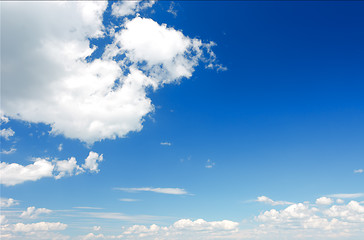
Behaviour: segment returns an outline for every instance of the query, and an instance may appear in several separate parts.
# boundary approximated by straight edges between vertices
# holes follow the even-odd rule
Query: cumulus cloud
[[[128,192],[152,192],[165,194],[180,195],[185,195],[189,193],[183,189],[179,188],[157,188],[143,187],[141,188],[116,188],[114,189]]]
[[[63,230],[67,228],[67,224],[65,224],[58,222],[37,222],[39,223],[34,223],[28,224],[18,223],[11,226],[12,231],[17,232],[23,232],[42,231],[52,231]]]
[[[316,200],[316,204],[321,205],[329,205],[333,203],[333,200],[331,198],[325,197],[321,197]]]
[[[19,201],[16,200],[12,198],[0,198],[0,207],[9,207],[14,206],[19,204]]]
[[[113,4],[112,7],[112,15],[116,16],[117,17],[121,17],[130,15],[134,15],[135,13],[147,8],[152,7],[155,2],[156,1],[145,1],[137,0],[133,1],[123,0],[125,1],[120,1]]]
[[[87,170],[91,172],[98,172],[98,162],[102,160],[102,154],[100,155],[96,153],[91,151],[88,156],[85,160],[85,164],[81,165],[85,168],[78,166],[76,160],[73,156],[67,160],[60,160],[54,159],[54,160],[38,158],[33,159],[33,163],[25,166],[15,163],[10,163],[0,162],[0,183],[7,186],[11,186],[22,183],[28,181],[36,181],[42,178],[49,177],[54,177],[55,179],[59,179],[66,176],[70,176],[77,175],[84,172]]]
[[[6,139],[6,140],[10,140],[8,139],[16,133],[10,128],[6,128],[8,129],[1,129],[0,132],[0,136]]]
[[[206,66],[220,68],[215,62],[216,58],[211,49],[215,43],[204,43],[199,39],[187,37],[181,32],[147,18],[136,17],[130,20],[120,19],[121,23],[110,31],[102,24],[103,16],[108,4],[106,1],[71,1],[69,2],[3,2],[2,7],[2,60],[2,87],[3,91],[1,109],[4,116],[35,123],[44,123],[50,125],[52,134],[61,134],[69,138],[78,139],[89,144],[106,139],[113,139],[126,136],[129,132],[142,130],[145,116],[154,111],[154,106],[147,94],[149,88],[158,89],[165,84],[178,82],[183,78],[190,78],[196,66],[202,61]],[[113,13],[119,16],[130,14],[152,4],[153,2],[134,2],[126,1],[113,4]],[[94,54],[97,46],[90,46],[90,38],[102,38],[107,35],[113,39],[112,43],[106,46],[101,58],[94,59]]]
[[[283,201],[275,201],[265,196],[259,196],[261,197],[257,197],[256,202],[260,202],[272,205],[274,206],[279,205],[285,205],[292,204],[291,202]]]
[[[20,216],[22,218],[34,219],[38,218],[39,215],[44,214],[49,214],[53,211],[45,208],[38,208],[38,209],[33,206],[34,207],[28,207],[27,210],[22,212]]]

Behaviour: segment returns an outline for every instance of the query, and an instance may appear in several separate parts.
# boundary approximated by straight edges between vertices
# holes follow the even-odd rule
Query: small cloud
[[[342,198],[346,199],[351,198],[359,198],[364,196],[364,193],[354,193],[352,194],[332,194],[327,196],[329,197],[338,198]]]
[[[160,145],[169,146],[173,145],[169,142],[161,142]]]
[[[215,166],[215,163],[213,162],[209,159],[208,159],[205,166],[207,168],[211,168]]]
[[[101,230],[101,226],[93,226],[93,230],[96,231],[97,231]]]
[[[166,194],[177,195],[186,195],[189,193],[183,189],[179,188],[155,188],[147,187],[143,187],[141,188],[115,188],[115,190],[119,190],[129,192],[150,192]]]
[[[175,5],[176,4],[172,1],[170,5],[168,10],[166,11],[171,14],[175,17],[177,17],[177,11],[178,10],[174,9]]]
[[[275,201],[265,196],[259,196],[261,197],[257,197],[256,202],[260,202],[272,205],[274,206],[279,205],[286,205],[293,204],[293,203],[285,201]]]
[[[16,205],[20,204],[18,203],[20,202],[12,198],[0,198],[0,207],[10,207]]]
[[[63,143],[59,144],[58,149],[58,151],[62,151],[63,149],[63,144],[61,144]]]
[[[81,206],[77,207],[73,207],[73,208],[78,209],[82,209],[97,210],[102,210],[103,208],[94,207],[84,206]]]
[[[331,198],[325,197],[321,197],[316,200],[316,204],[321,205],[329,205],[333,203],[333,200]]]
[[[3,150],[2,149],[1,154],[11,154],[17,151],[15,150],[17,149],[13,148],[9,149],[11,150]]]
[[[353,171],[355,172],[354,173],[360,174],[364,172],[364,170],[362,169],[357,169]]]
[[[137,199],[123,198],[124,199],[119,199],[120,201],[127,202],[135,202],[140,200]]]
[[[343,202],[345,201],[341,199],[337,199],[336,202],[336,203],[341,204],[345,203]]]
[[[0,136],[6,139],[6,140],[10,140],[8,139],[16,133],[10,128],[6,128],[8,129],[1,129],[0,132]]]
[[[40,208],[36,209],[33,205],[33,207],[28,207],[26,211],[22,212],[23,213],[19,216],[22,218],[35,219],[41,214],[48,214],[52,212],[53,211],[45,208]]]

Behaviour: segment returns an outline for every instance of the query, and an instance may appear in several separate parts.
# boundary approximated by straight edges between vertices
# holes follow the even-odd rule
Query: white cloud
[[[0,132],[0,136],[6,139],[6,140],[10,140],[8,139],[16,133],[10,128],[6,128],[8,129],[1,129]]]
[[[360,174],[364,172],[364,170],[362,169],[358,169],[354,170],[354,173],[356,173]]]
[[[3,2],[2,7],[2,63],[2,87],[3,91],[1,109],[4,114],[9,117],[35,123],[44,123],[50,125],[52,134],[61,134],[69,138],[78,139],[89,144],[106,139],[113,139],[126,136],[129,132],[142,130],[145,116],[154,111],[154,107],[146,92],[149,87],[156,89],[166,84],[178,82],[182,78],[189,78],[201,59],[208,67],[217,66],[214,62],[216,58],[211,49],[213,43],[204,43],[200,40],[184,36],[182,32],[158,23],[150,19],[138,17],[120,24],[108,32],[102,24],[102,16],[108,4],[106,1],[94,1],[72,2]],[[107,34],[114,39],[113,43],[107,46],[102,58],[91,61],[84,60],[95,51],[96,47],[90,47],[89,38],[101,38]],[[143,2],[138,5],[140,9],[150,6],[153,2]],[[114,10],[118,4],[135,4],[133,3],[114,3]]]
[[[54,167],[51,162],[40,158],[35,158],[34,163],[26,166],[23,166],[16,163],[12,163],[10,164],[3,162],[0,163],[0,175],[2,176],[0,180],[2,185],[3,184],[7,186],[11,186],[22,183],[26,181],[35,181],[45,177],[51,177],[53,172]]]
[[[0,225],[6,224],[7,223],[7,219],[6,218],[4,215],[0,215]]]
[[[101,226],[94,226],[93,229],[95,231],[100,231],[101,230]]]
[[[173,145],[169,142],[162,142],[159,144],[166,146],[170,146]]]
[[[76,160],[73,156],[67,160],[52,160],[39,158],[35,158],[33,163],[25,166],[15,163],[10,163],[0,162],[0,175],[2,176],[0,179],[0,183],[7,186],[11,186],[22,183],[26,181],[35,181],[47,177],[54,177],[55,179],[59,179],[66,176],[70,176],[77,175],[84,172],[88,170],[91,172],[99,172],[98,166],[98,162],[102,161],[103,156],[91,151],[88,156],[85,160],[85,164],[81,165],[85,168],[78,166]]]
[[[316,200],[316,204],[321,205],[331,205],[333,203],[333,199],[326,197],[321,197],[317,199]]]
[[[119,201],[126,202],[135,202],[140,200],[137,199],[123,198],[118,200],[121,200]]]
[[[112,7],[112,15],[116,16],[117,17],[121,17],[130,15],[134,15],[135,13],[147,8],[152,7],[155,2],[156,1],[149,1],[133,0],[135,1],[123,0],[125,1],[120,1],[113,4]]]
[[[11,154],[17,151],[16,150],[15,148],[12,148],[8,150],[3,150],[2,149],[1,154]]]
[[[23,232],[42,231],[54,231],[63,230],[67,228],[67,224],[65,224],[58,222],[37,222],[39,223],[35,223],[27,224],[19,223],[12,225],[12,231],[17,232]]]
[[[88,156],[85,160],[85,163],[81,166],[85,169],[87,169],[92,172],[99,172],[98,165],[99,162],[103,161],[103,157],[102,153],[100,156],[98,153],[94,152],[91,151]]]
[[[44,214],[49,214],[53,211],[45,208],[40,208],[36,209],[33,205],[33,207],[28,207],[27,210],[22,212],[20,216],[22,218],[34,219],[38,218],[39,215]]]
[[[179,188],[157,188],[143,187],[141,188],[116,188],[114,189],[128,192],[152,192],[165,194],[180,195],[185,195],[189,193],[183,189]]]
[[[9,207],[14,206],[19,204],[19,201],[16,200],[12,198],[0,198],[0,207]]]
[[[209,158],[206,163],[205,168],[211,168],[215,166],[215,164],[216,163],[212,162]]]
[[[256,202],[260,202],[272,205],[274,206],[279,205],[285,205],[292,204],[291,202],[283,201],[274,201],[271,199],[265,196],[259,196],[261,197],[257,197]]]
[[[63,144],[61,144],[63,143],[59,144],[58,149],[57,147],[58,151],[62,151],[63,149]]]
[[[339,198],[349,199],[356,198],[364,197],[364,193],[354,193],[352,194],[334,194],[328,195],[328,197]]]
[[[336,199],[336,203],[341,204],[345,203],[344,202],[344,200],[340,199]]]
[[[166,11],[171,14],[175,17],[177,16],[177,10],[173,7],[175,7],[175,3],[172,1],[170,4],[169,9]]]

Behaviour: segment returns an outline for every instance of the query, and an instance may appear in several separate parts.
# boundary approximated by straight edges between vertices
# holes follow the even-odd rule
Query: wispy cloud
[[[355,198],[364,197],[364,193],[354,193],[350,194],[334,194],[328,195],[328,197],[339,198]]]
[[[20,202],[12,198],[0,198],[0,207],[10,207],[12,206],[20,204],[18,203]]]
[[[364,172],[364,170],[362,169],[357,169],[353,171],[355,172],[354,173],[360,174]]]
[[[104,208],[95,207],[83,206],[79,206],[77,207],[72,207],[75,209],[88,209],[97,210],[101,210]]]
[[[189,193],[185,190],[180,188],[157,188],[147,187],[144,187],[140,188],[115,188],[113,189],[122,191],[131,192],[152,192],[165,194],[180,195],[186,195]]]
[[[169,142],[161,142],[160,145],[169,146],[173,145]]]
[[[61,144],[63,143],[59,144],[58,149],[58,151],[62,151],[63,149],[63,144]]]
[[[209,158],[206,163],[205,168],[211,168],[215,166],[215,162],[212,162]]]
[[[118,200],[121,200],[119,201],[126,202],[132,202],[141,201],[138,199],[133,199],[127,198],[123,198]]]
[[[8,150],[3,150],[2,149],[1,154],[11,154],[17,151],[16,150],[15,148],[12,148]]]

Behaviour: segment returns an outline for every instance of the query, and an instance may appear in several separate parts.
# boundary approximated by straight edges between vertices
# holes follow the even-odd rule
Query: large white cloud
[[[192,39],[173,29],[149,19],[138,17],[128,20],[119,26],[108,33],[102,24],[103,14],[107,6],[107,1],[91,2],[23,2],[19,3],[7,2],[2,3],[1,11],[2,19],[2,107],[2,113],[11,118],[37,123],[41,122],[52,126],[52,134],[62,134],[68,138],[79,139],[89,144],[104,139],[113,139],[117,137],[123,137],[130,132],[141,130],[144,117],[155,109],[145,90],[151,87],[156,89],[166,83],[174,82],[184,77],[190,78],[200,59],[209,66],[213,65],[215,57],[211,50],[212,43],[206,44],[197,39]],[[100,38],[109,33],[114,39],[113,43],[107,46],[102,58],[91,61],[85,60],[95,51],[96,47],[90,47],[89,38]],[[134,6],[131,11],[135,11]]]
[[[17,163],[12,163],[0,162],[0,184],[3,184],[7,186],[11,186],[22,183],[28,181],[36,181],[42,178],[49,177],[54,177],[55,179],[59,179],[66,176],[70,176],[77,175],[84,172],[87,170],[91,172],[99,172],[98,166],[98,162],[102,161],[104,155],[90,151],[89,156],[85,160],[85,164],[82,165],[82,167],[78,165],[76,160],[73,156],[67,160],[59,160],[55,159],[51,160],[47,158],[45,159],[39,158],[35,158],[33,163],[25,166],[21,165]]]

